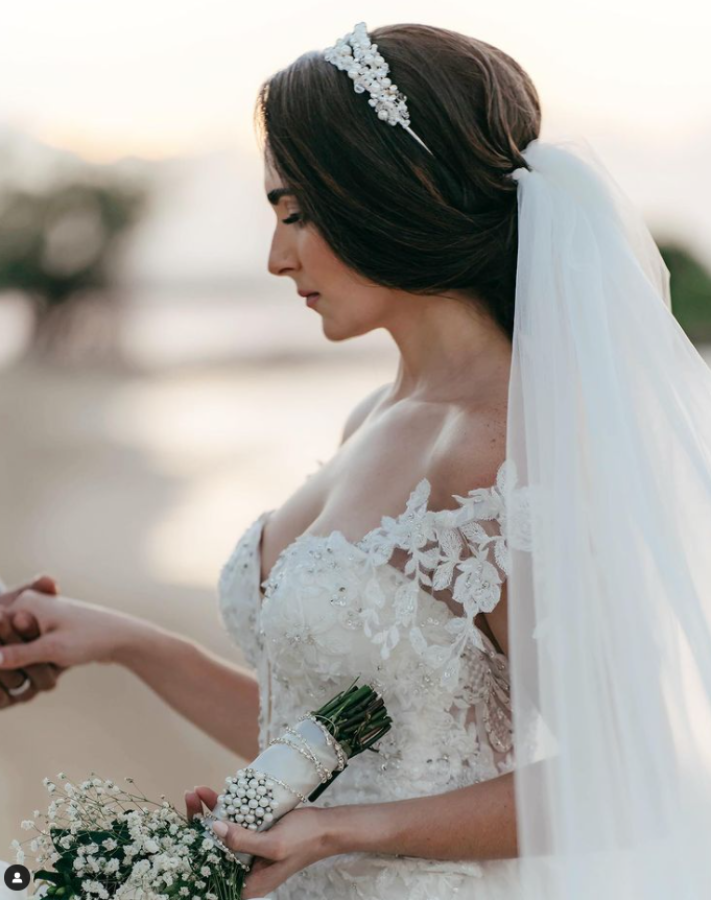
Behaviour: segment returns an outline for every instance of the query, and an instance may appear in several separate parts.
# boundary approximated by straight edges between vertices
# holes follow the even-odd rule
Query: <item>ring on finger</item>
[[[6,688],[7,692],[12,696],[15,697],[19,696],[23,694],[32,686],[32,682],[28,676],[25,676],[24,680],[21,685],[15,688]]]

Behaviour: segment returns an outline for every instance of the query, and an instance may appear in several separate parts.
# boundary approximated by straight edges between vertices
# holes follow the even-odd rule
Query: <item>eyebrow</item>
[[[267,199],[272,206],[276,206],[282,197],[289,196],[295,196],[295,193],[291,190],[284,187],[280,187],[272,190],[267,193]]]

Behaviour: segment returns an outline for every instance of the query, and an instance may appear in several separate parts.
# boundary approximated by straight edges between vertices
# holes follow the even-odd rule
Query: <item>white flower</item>
[[[204,876],[205,877],[209,878],[211,874],[211,871],[209,867],[205,866],[203,866],[200,870],[200,874]]]
[[[160,848],[157,842],[152,839],[148,839],[144,844],[144,848],[147,852],[151,853],[155,853],[159,852]]]
[[[35,825],[34,821],[30,820],[23,820],[21,823],[21,828],[24,830],[29,830],[36,826]]]

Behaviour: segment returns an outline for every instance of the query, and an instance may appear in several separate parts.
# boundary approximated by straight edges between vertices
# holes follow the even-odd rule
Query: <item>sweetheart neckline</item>
[[[352,541],[347,538],[340,529],[333,529],[329,534],[320,534],[306,530],[297,535],[293,540],[283,547],[276,557],[266,578],[261,581],[262,561],[262,540],[265,526],[275,509],[267,510],[262,513],[260,517],[262,521],[257,545],[258,583],[258,592],[262,604],[268,595],[261,589],[268,584],[276,568],[283,556],[295,546],[307,538],[311,538],[326,541],[338,535],[345,544],[355,549],[363,551],[363,545],[369,541],[371,537],[385,527],[385,519],[398,523],[407,512],[411,501],[415,494],[426,486],[428,489],[427,500],[431,489],[431,483],[427,477],[423,477],[409,494],[405,502],[405,508],[399,513],[394,516],[383,515],[379,524],[367,532],[361,537]],[[493,485],[472,490],[482,490],[490,493],[498,487],[501,473],[508,460],[507,456],[498,467]],[[424,514],[434,516],[457,512],[457,508],[451,509],[432,510],[427,508]],[[396,571],[401,571],[395,567],[391,566]],[[455,498],[459,495],[451,494]]]
[[[305,538],[311,538],[322,541],[330,540],[334,535],[338,535],[346,545],[357,549],[361,552],[365,552],[360,545],[367,538],[369,534],[379,529],[374,529],[356,542],[349,541],[339,529],[334,529],[330,534],[324,535],[305,532],[299,535],[283,549],[277,557],[267,578],[256,586],[259,597],[258,608],[261,612],[264,602],[272,596],[262,593],[262,584],[267,584],[273,572],[283,555],[291,548]],[[494,655],[504,660],[508,666],[508,657],[487,632],[474,623],[476,629],[480,633]],[[274,510],[268,510],[263,513],[256,522],[261,522],[256,543],[256,563],[258,570],[258,578],[261,578],[261,541],[265,522],[262,518]],[[444,604],[446,617],[459,618],[457,614],[452,611],[447,603],[443,601],[434,601]],[[383,563],[386,567],[401,575],[405,575],[401,570],[389,563]]]

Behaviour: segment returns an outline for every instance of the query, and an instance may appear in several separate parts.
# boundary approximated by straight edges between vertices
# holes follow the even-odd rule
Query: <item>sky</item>
[[[528,69],[544,101],[544,114],[594,128],[614,128],[623,136],[644,136],[668,145],[681,145],[711,123],[711,68],[705,63],[711,14],[699,0],[668,3],[599,0],[512,2],[497,5],[472,2],[362,2],[358,4],[272,2],[247,8],[222,0],[61,0],[23,0],[23,4],[3,0],[0,47],[0,120],[94,159],[111,160],[127,154],[159,158],[225,144],[254,145],[251,112],[259,82],[306,50],[327,47],[362,19],[370,28],[397,21],[416,21],[456,29],[500,46]]]
[[[361,20],[370,28],[400,21],[421,22],[461,31],[496,45],[519,61],[536,84],[543,106],[542,139],[580,135],[590,142],[659,235],[683,239],[711,264],[711,195],[705,175],[711,152],[711,68],[706,64],[711,13],[701,1],[607,0],[510,0],[505,4],[442,0],[435,3],[362,0],[359,4],[277,1],[240,7],[232,0],[23,0],[22,4],[1,0],[0,55],[0,126],[101,163],[129,158],[197,160],[182,182],[170,185],[161,220],[150,223],[151,240],[137,251],[136,271],[152,274],[168,267],[182,280],[220,263],[226,273],[254,258],[261,272],[273,215],[266,205],[262,187],[262,165],[253,126],[254,101],[261,82],[307,50],[326,48]]]

